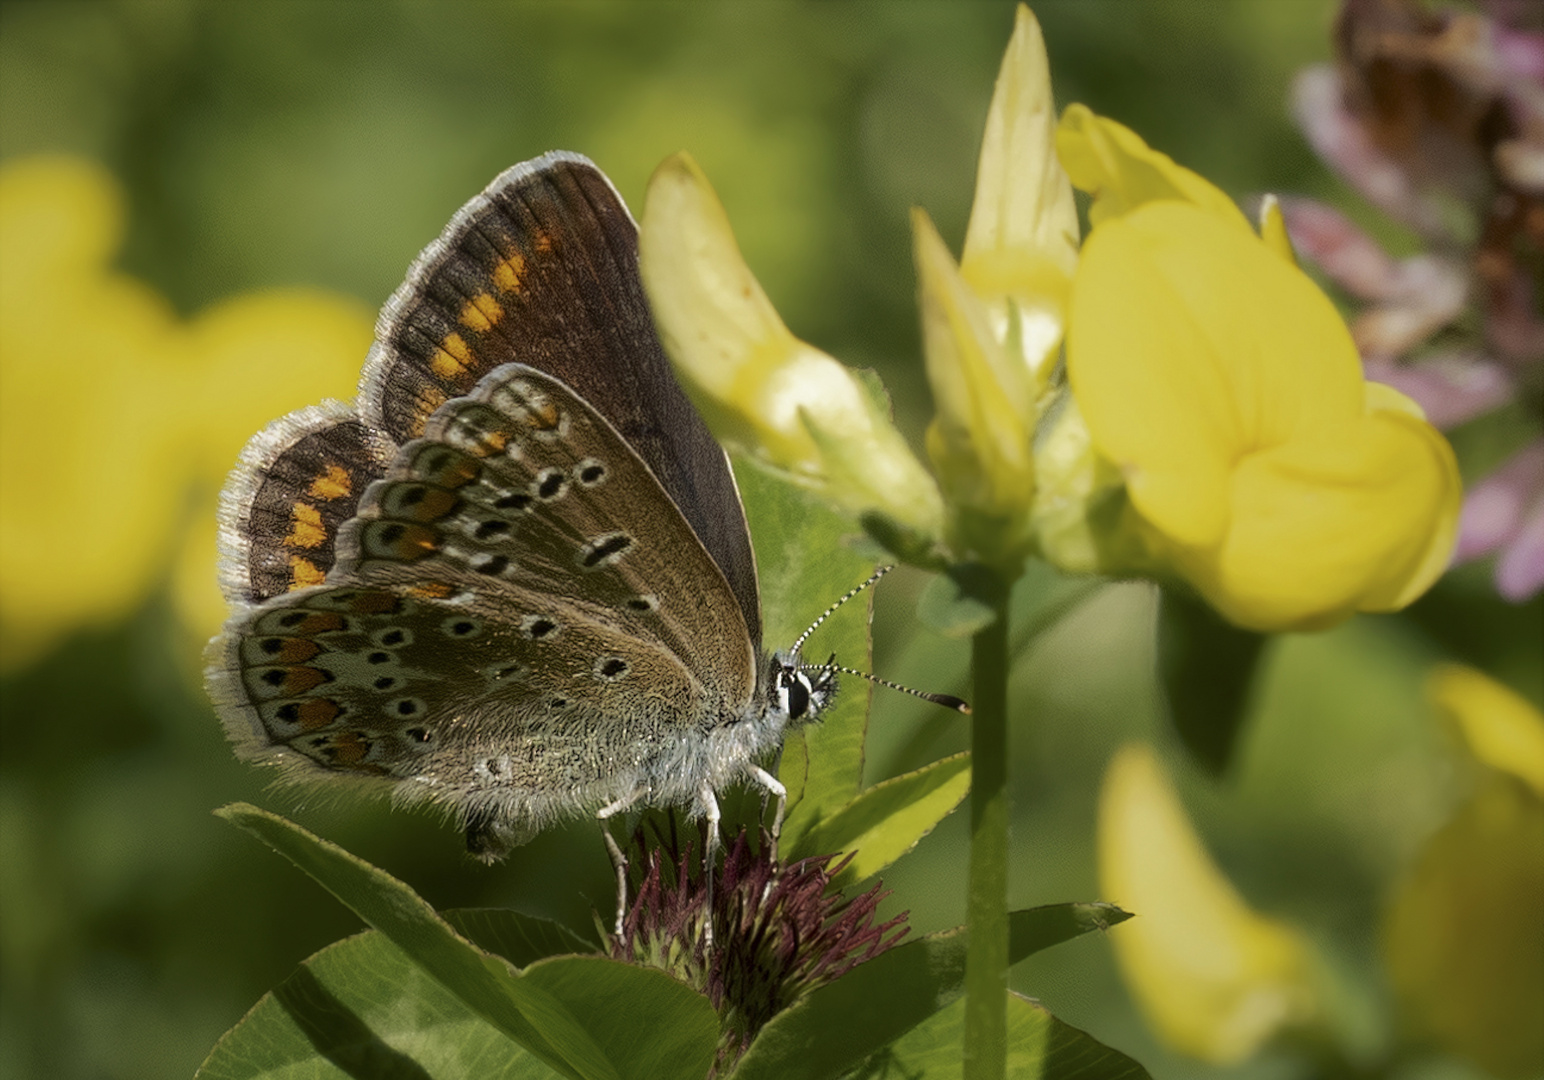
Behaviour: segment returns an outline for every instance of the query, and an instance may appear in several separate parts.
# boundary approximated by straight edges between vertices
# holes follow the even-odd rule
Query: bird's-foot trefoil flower
[[[1461,491],[1451,448],[1411,402],[1388,387],[1365,383],[1351,336],[1330,301],[1290,260],[1278,226],[1264,240],[1226,196],[1113,122],[1074,105],[1064,114],[1057,147],[1075,185],[1093,195],[1092,226],[1074,279],[1067,347],[1068,380],[1096,452],[1119,469],[1152,561],[1185,582],[1234,624],[1263,631],[1321,628],[1358,611],[1398,610],[1423,592],[1444,569],[1453,546]]]

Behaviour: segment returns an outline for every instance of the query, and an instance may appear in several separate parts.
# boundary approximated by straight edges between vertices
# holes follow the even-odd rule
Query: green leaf
[[[551,1080],[560,1075],[511,1040],[426,973],[378,931],[369,931],[331,945],[309,958],[220,1039],[196,1075],[196,1080],[356,1080],[360,1077],[402,1080]]]
[[[1257,673],[1269,636],[1234,627],[1197,599],[1165,587],[1161,594],[1157,636],[1160,675],[1172,724],[1192,757],[1215,776],[1226,771],[1243,725],[1249,715]]]
[[[970,788],[969,753],[960,753],[869,788],[807,832],[795,847],[787,848],[788,858],[854,852],[854,858],[832,883],[841,888],[872,876],[909,851],[961,802]]]
[[[1006,1076],[1024,1080],[1150,1080],[1148,1072],[1129,1057],[1102,1044],[1085,1033],[1056,1019],[1038,1003],[1012,992],[1008,996]],[[867,1060],[851,1077],[904,1077],[908,1080],[957,1080],[963,1072],[965,1002],[961,998],[933,1015]]]
[[[1091,931],[1104,931],[1131,918],[1132,914],[1113,904],[1095,901],[1055,904],[1009,912],[1009,963],[1014,963],[1036,952]]]
[[[370,931],[330,946],[310,958],[221,1039],[198,1073],[198,1080],[325,1080],[366,1077],[393,1080],[551,1080],[559,1075],[447,990],[379,932]],[[530,967],[525,980],[566,1007],[629,1077],[702,1080],[716,1051],[718,1022],[706,999],[663,973],[595,956],[566,956],[538,962]]]
[[[716,1054],[720,1031],[718,1016],[705,995],[698,993],[663,971],[596,956],[568,956],[539,961],[526,969],[525,978],[558,999],[595,1039],[624,1077],[640,1080],[699,1080],[706,1076]]]
[[[754,541],[759,571],[765,646],[769,651],[786,648],[839,597],[874,573],[874,563],[851,547],[853,538],[860,535],[852,521],[782,475],[744,455],[734,457],[735,471]],[[868,687],[848,684],[818,722],[789,732],[785,754],[792,764],[805,763],[807,770],[798,802],[791,801],[783,835],[793,843],[812,824],[851,800],[860,789],[868,708]],[[830,617],[804,646],[805,659],[819,662],[833,653],[846,665],[865,669],[869,664],[868,599],[858,597]],[[798,786],[785,778],[791,794]],[[802,759],[795,745],[804,742]]]
[[[838,980],[818,989],[772,1019],[758,1035],[731,1075],[737,1080],[806,1080],[841,1075],[961,997],[967,939],[962,927],[900,945],[858,966]],[[1130,916],[1111,904],[1058,904],[1010,914],[1010,962],[1016,963],[1036,951],[1078,935],[1117,923]]]
[[[933,577],[924,588],[917,607],[918,617],[926,625],[946,637],[957,638],[969,637],[992,623],[998,614],[993,600],[1001,589],[997,576],[987,568],[972,564],[959,564],[949,568],[947,572]]]
[[[547,957],[569,954],[596,954],[600,948],[595,942],[586,940],[559,923],[502,908],[469,908],[444,911],[440,914],[454,929],[480,948],[503,957],[519,969]]]
[[[422,968],[463,1001],[473,1011],[563,1075],[592,1080],[614,1080],[622,1075],[566,1009],[537,986],[527,984],[501,959],[483,953],[461,937],[406,884],[288,821],[247,804],[232,804],[216,813],[261,839],[326,888],[367,923],[384,934]]]

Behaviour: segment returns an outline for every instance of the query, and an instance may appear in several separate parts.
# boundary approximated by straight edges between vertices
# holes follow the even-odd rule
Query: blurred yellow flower
[[[1461,489],[1451,447],[1406,398],[1364,381],[1352,338],[1330,301],[1294,264],[1274,228],[1263,242],[1223,192],[1144,145],[1134,133],[1075,104],[1064,114],[1057,147],[1075,186],[1093,194],[1090,234],[1074,280],[1067,344],[1068,379],[1096,451],[1119,468],[1154,560],[1183,578],[1232,623],[1263,632],[1328,626],[1356,611],[1395,611],[1419,596],[1445,568],[1456,534]]]
[[[941,508],[937,487],[892,424],[884,394],[825,353],[791,335],[742,258],[722,206],[697,164],[684,152],[667,159],[651,178],[640,231],[641,270],[661,339],[687,391],[720,439],[754,452],[800,481],[853,510],[876,510],[918,534],[934,538],[941,530]]]
[[[181,532],[200,515],[203,535],[212,535],[213,493],[248,434],[272,416],[326,394],[348,394],[371,335],[367,313],[352,303],[316,293],[275,294],[233,301],[184,323],[154,291],[111,267],[124,231],[123,199],[113,178],[95,164],[64,157],[16,160],[0,169],[0,668],[12,669],[40,655],[73,627],[104,624],[129,613],[172,566]],[[212,542],[187,548],[198,571],[178,571],[198,633],[211,632],[220,622]]]
[[[1474,761],[1475,789],[1454,817],[1427,842],[1392,899],[1385,928],[1385,957],[1403,1019],[1411,1033],[1467,1057],[1499,1078],[1525,1078],[1544,1073],[1544,836],[1544,715],[1511,691],[1473,669],[1445,665],[1432,675],[1427,692],[1457,727]]]
[[[1118,752],[1109,766],[1099,799],[1097,854],[1101,897],[1135,913],[1136,917],[1111,931],[1110,940],[1128,987],[1149,1024],[1164,1042],[1189,1056],[1219,1065],[1244,1061],[1281,1028],[1305,1021],[1317,1009],[1309,948],[1296,930],[1252,911],[1208,856],[1149,746],[1131,743]]]

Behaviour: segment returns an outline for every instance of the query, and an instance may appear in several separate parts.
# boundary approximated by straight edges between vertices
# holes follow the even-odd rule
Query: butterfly
[[[709,859],[717,842],[718,790],[747,779],[783,802],[784,787],[756,762],[780,746],[786,729],[815,720],[836,693],[835,665],[803,665],[798,650],[763,654],[756,568],[743,509],[726,456],[676,381],[657,339],[638,273],[637,229],[617,191],[590,161],[555,152],[509,169],[459,211],[382,310],[356,401],[307,407],[277,420],[248,443],[221,497],[221,584],[233,614],[210,647],[207,686],[238,754],[297,782],[346,778],[388,790],[399,803],[431,803],[455,814],[471,853],[493,861],[553,821],[590,812],[603,819],[632,807],[685,805],[708,819]],[[623,896],[625,864],[614,840],[603,830]]]

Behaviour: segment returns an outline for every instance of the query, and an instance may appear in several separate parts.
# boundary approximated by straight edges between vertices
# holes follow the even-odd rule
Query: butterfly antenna
[[[839,672],[863,678],[871,682],[968,715],[972,712],[970,705],[962,699],[951,695],[921,691],[894,682],[857,669],[835,664],[834,657],[825,664],[800,664],[800,670],[811,671]]]
[[[816,629],[843,605],[874,584],[895,567],[891,565],[885,565],[877,569],[868,579],[851,589],[837,600],[820,615],[796,640],[789,651],[790,655],[797,656],[804,643]]]

